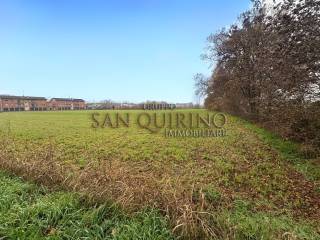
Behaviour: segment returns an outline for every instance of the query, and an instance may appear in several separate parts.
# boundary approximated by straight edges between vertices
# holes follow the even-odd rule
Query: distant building
[[[194,106],[192,102],[188,103],[176,103],[176,108],[179,109],[183,109],[194,108]]]
[[[0,95],[0,111],[40,111],[47,110],[47,102],[46,98],[42,97],[19,96],[4,95]]]
[[[86,104],[83,99],[61,98],[53,98],[49,101],[43,97],[20,96],[4,95],[0,95],[0,112],[7,111],[35,111],[58,110],[81,110],[86,109]]]
[[[82,99],[63,98],[53,98],[48,101],[48,110],[81,110],[86,109],[86,105],[84,100]]]

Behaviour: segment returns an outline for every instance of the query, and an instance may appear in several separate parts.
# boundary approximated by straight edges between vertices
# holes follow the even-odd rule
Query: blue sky
[[[197,73],[210,74],[209,64],[201,60],[200,56],[204,51],[207,36],[235,22],[238,15],[249,7],[250,0],[200,0],[194,1],[176,0],[29,0],[0,0],[0,94],[45,96],[43,97],[66,97],[83,98],[90,101],[95,100],[111,99],[117,101],[126,101],[139,102],[147,100],[164,100],[170,102],[189,102],[195,100],[193,76]]]

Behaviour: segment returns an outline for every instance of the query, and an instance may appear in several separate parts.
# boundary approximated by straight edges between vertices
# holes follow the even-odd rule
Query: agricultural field
[[[20,112],[0,113],[0,190],[0,238],[9,239],[26,239],[32,230],[35,239],[216,239],[320,239],[320,165],[318,159],[305,159],[298,151],[298,145],[282,140],[269,132],[238,118],[228,115],[225,127],[227,135],[220,137],[183,137],[171,138],[165,137],[164,130],[152,132],[138,126],[134,120],[139,115],[139,111],[123,111],[117,111],[123,114],[129,113],[132,120],[129,128],[123,124],[118,128],[107,127],[101,128],[105,115],[109,113],[112,118],[115,111],[100,111],[97,117],[99,124],[92,120],[92,111],[38,112]],[[205,116],[208,112],[204,110],[174,110],[175,112],[199,114]],[[170,111],[156,111],[165,114]]]

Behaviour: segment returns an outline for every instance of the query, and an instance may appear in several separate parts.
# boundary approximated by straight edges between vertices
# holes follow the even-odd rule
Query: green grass
[[[49,183],[50,187],[58,182],[67,190],[78,190],[97,203],[104,199],[118,204],[122,210],[115,210],[109,206],[99,205],[95,208],[84,207],[78,197],[70,193],[49,193],[38,186],[1,205],[8,206],[13,213],[3,218],[2,231],[11,236],[19,236],[13,234],[36,234],[41,237],[53,225],[52,231],[60,236],[85,236],[89,239],[99,239],[100,234],[107,239],[165,239],[171,236],[167,228],[174,229],[174,236],[195,239],[247,239],[320,239],[319,204],[320,192],[317,188],[320,174],[318,166],[302,158],[297,149],[297,145],[283,140],[267,131],[232,116],[227,117],[227,136],[218,138],[166,138],[161,131],[153,134],[144,129],[139,128],[134,121],[129,128],[91,128],[91,111],[68,111],[64,112],[34,112],[0,113],[0,154],[1,166],[34,181]],[[66,169],[63,176],[65,182],[50,180],[51,175],[41,176],[46,170],[47,161],[49,174],[60,168],[52,167],[53,163]],[[206,110],[174,110],[177,112],[206,114]],[[37,211],[42,211],[45,219],[29,222],[29,217],[38,219]],[[130,111],[133,120],[139,111]],[[15,209],[10,206],[16,201],[20,201]],[[113,111],[100,111],[101,116],[104,113],[113,113]],[[163,216],[168,215],[169,219],[161,217],[158,212]],[[94,227],[87,221],[97,223]],[[30,185],[20,181],[20,185]],[[16,163],[13,167],[8,162]]]
[[[232,212],[228,211],[223,211],[218,218],[222,223],[228,223],[226,228],[236,228],[237,230],[235,233],[235,239],[243,240],[252,239],[270,240],[277,239],[302,239],[315,240],[319,239],[320,235],[315,233],[313,228],[307,223],[301,222],[297,224],[293,219],[287,216],[279,216],[265,213],[257,212],[253,212],[250,209],[250,203],[243,201],[239,200],[235,201],[234,208]],[[225,221],[226,218],[229,221]]]
[[[300,161],[303,156],[301,154],[298,150],[298,145],[288,140],[284,140],[275,134],[269,131],[262,128],[260,128],[255,125],[248,122],[244,120],[238,120],[243,122],[244,126],[258,134],[261,139],[274,148],[278,150],[281,154],[283,158],[291,162],[295,162]]]
[[[65,192],[51,192],[44,188],[23,181],[16,177],[0,172],[0,237],[7,239],[111,239],[124,240],[134,239],[157,240],[174,239],[168,227],[167,220],[156,211],[151,209],[136,213],[132,216],[128,216],[115,206],[110,204],[91,206],[87,204],[77,195]],[[240,200],[235,200],[233,209],[228,211],[223,210],[211,219],[218,226],[223,229],[227,238],[229,229],[235,228],[235,239],[243,240],[250,239],[273,239],[285,231],[290,236],[299,239],[317,240],[320,236],[315,234],[313,228],[309,225],[304,223],[296,224],[292,219],[282,216],[275,216],[263,213],[253,213],[250,209],[250,203]],[[215,201],[221,198],[215,190],[207,190],[208,196]]]
[[[173,239],[173,237],[169,230],[167,220],[154,210],[147,210],[139,212],[132,216],[127,216],[116,207],[109,204],[94,206],[88,206],[75,194],[64,192],[50,192],[44,188],[36,186],[33,184],[26,183],[15,177],[10,177],[6,174],[0,172],[0,239],[111,239],[123,240],[134,239],[143,239],[147,240],[152,239],[156,240]]]
[[[296,169],[302,173],[309,179],[315,181],[320,181],[320,164],[315,164],[309,159],[305,159],[305,158],[299,149],[299,145],[298,144],[288,140],[284,140],[279,136],[267,130],[258,127],[246,121],[242,120],[244,125],[249,129],[255,132],[262,140],[280,153],[283,159],[289,162],[294,165]]]

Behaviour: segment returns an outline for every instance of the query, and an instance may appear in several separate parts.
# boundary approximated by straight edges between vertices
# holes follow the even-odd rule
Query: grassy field
[[[0,182],[4,182],[1,191],[1,212],[0,235],[7,236],[12,239],[26,239],[32,228],[38,238],[45,237],[60,239],[169,239],[173,236],[192,239],[320,239],[320,175],[319,160],[302,160],[296,145],[282,140],[264,130],[240,119],[228,115],[226,127],[228,136],[211,138],[165,138],[163,132],[152,133],[132,123],[130,127],[93,129],[90,111],[69,112],[34,112],[0,113],[0,167],[4,170],[49,188],[53,192],[43,194],[41,188],[1,174]],[[183,110],[187,112],[206,114],[206,110]],[[110,207],[106,208],[106,202],[116,205],[117,213]],[[38,211],[42,212],[41,207],[46,209],[44,218],[39,217]],[[112,115],[112,111],[100,111],[100,118],[107,112]],[[128,111],[134,119],[138,111]],[[61,190],[77,193],[76,197],[70,193],[61,193]],[[87,225],[87,218],[96,218]],[[84,205],[80,199],[86,199]]]
[[[63,192],[51,192],[43,187],[38,187],[33,184],[25,183],[19,179],[0,172],[0,189],[1,193],[0,198],[0,239],[7,239],[95,239],[174,239],[168,228],[167,220],[156,212],[151,210],[146,210],[129,217],[124,214],[115,206],[111,204],[105,204],[97,206],[88,205],[85,201],[75,194]]]

